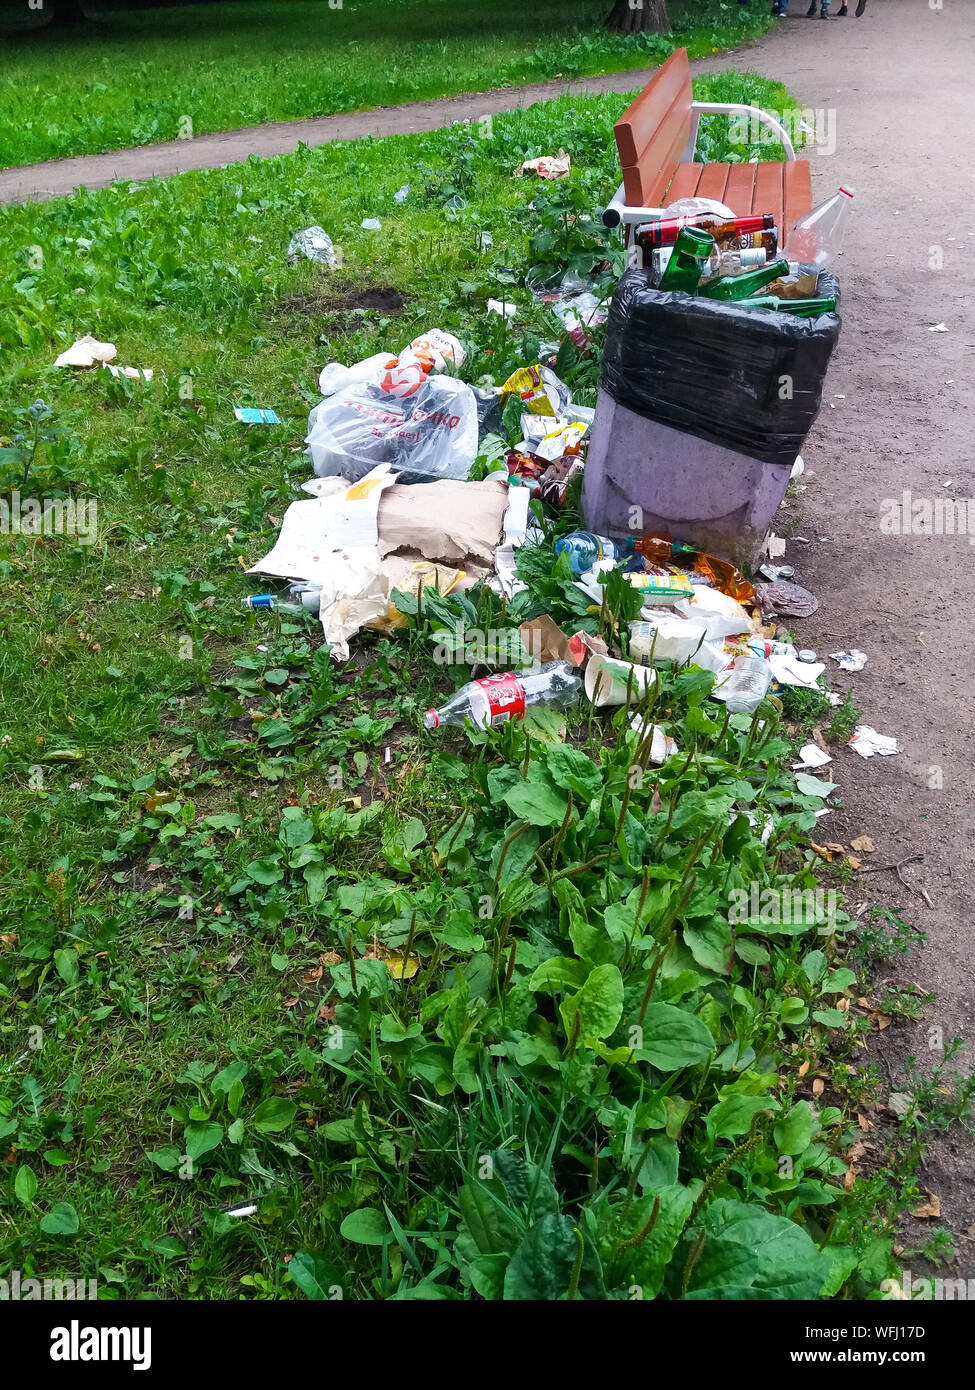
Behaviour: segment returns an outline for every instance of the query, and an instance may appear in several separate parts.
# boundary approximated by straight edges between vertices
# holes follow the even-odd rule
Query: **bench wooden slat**
[[[723,201],[739,216],[745,216],[752,212],[756,166],[749,163],[737,163],[731,167]]]
[[[779,229],[780,243],[783,238],[782,224],[783,202],[783,164],[769,162],[757,164],[752,211],[757,214],[768,212],[774,214],[775,224]]]
[[[703,167],[702,173],[698,184],[696,197],[706,198],[725,203],[725,191],[729,175],[734,165],[719,163],[709,163]]]
[[[784,198],[783,223],[780,227],[780,249],[784,244],[788,233],[797,219],[812,208],[811,174],[809,162],[797,161],[785,163],[783,176]]]
[[[706,165],[686,162],[679,165],[672,181],[665,195],[665,201],[668,205],[680,199],[696,196],[700,177]]]
[[[641,162],[646,151],[653,142],[676,100],[680,99],[686,107],[689,128],[692,93],[687,49],[677,49],[655,74],[647,86],[627,109],[614,127],[621,168],[634,167]]]

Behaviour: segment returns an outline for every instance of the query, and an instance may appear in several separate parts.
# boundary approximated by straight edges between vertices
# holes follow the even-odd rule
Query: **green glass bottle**
[[[789,274],[789,266],[787,260],[781,259],[738,275],[720,277],[707,283],[700,292],[703,297],[724,301],[736,301],[743,300],[773,281]]]
[[[835,297],[824,297],[785,299],[774,296],[755,296],[743,302],[743,307],[750,307],[780,311],[798,317],[811,317],[834,311],[836,307]]]
[[[710,233],[691,227],[683,227],[679,233],[673,245],[672,253],[660,281],[658,288],[662,291],[682,291],[692,295],[696,292],[702,275],[715,248],[715,239]]]

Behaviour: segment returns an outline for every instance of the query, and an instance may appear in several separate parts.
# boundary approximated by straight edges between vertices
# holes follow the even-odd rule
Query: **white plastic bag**
[[[379,379],[354,381],[322,402],[311,414],[307,439],[315,473],[319,476],[340,474],[353,483],[381,463],[390,463],[402,483],[429,481],[435,479],[466,479],[477,453],[478,429],[476,400],[470,387],[458,379],[397,366],[385,369]]]
[[[746,611],[736,600],[716,589],[703,585],[696,585],[693,599],[680,600],[674,607],[688,617],[705,623],[707,639],[720,642],[724,637],[753,632],[753,624]]]

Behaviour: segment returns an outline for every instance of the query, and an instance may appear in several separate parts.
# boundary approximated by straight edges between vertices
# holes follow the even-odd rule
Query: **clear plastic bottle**
[[[608,538],[584,531],[576,531],[557,541],[555,547],[556,554],[567,553],[573,574],[581,574],[589,570],[598,560],[605,559],[620,561],[632,552],[634,541],[616,542]]]
[[[786,258],[822,270],[831,266],[840,252],[852,206],[855,191],[842,186],[836,193],[797,220],[788,235],[784,251]]]
[[[726,679],[717,681],[715,692],[724,700],[731,713],[753,713],[767,692],[772,676],[771,668],[765,659],[756,655],[735,657],[730,673]]]
[[[562,660],[540,665],[537,669],[516,674],[508,672],[471,682],[460,689],[439,709],[430,709],[424,716],[424,725],[428,730],[444,726],[461,726],[469,719],[476,727],[484,728],[523,718],[527,707],[535,705],[545,705],[554,709],[567,709],[578,699],[583,680],[571,663]]]
[[[243,605],[251,609],[271,610],[292,615],[300,615],[308,610],[301,604],[283,600],[272,594],[249,595],[241,599]]]

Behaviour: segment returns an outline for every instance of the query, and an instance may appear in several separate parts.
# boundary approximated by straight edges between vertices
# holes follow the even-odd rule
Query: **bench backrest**
[[[690,133],[693,99],[687,50],[683,48],[674,51],[615,125],[614,130],[622,169],[625,197],[628,205],[653,207],[659,204],[671,181]]]

